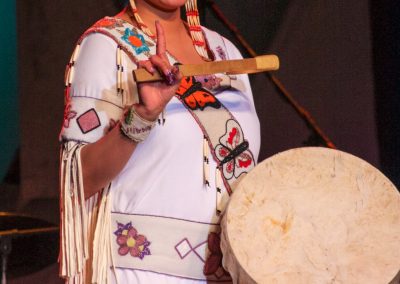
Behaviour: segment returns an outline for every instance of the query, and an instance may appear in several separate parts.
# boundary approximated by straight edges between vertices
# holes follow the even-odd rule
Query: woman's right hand
[[[160,23],[157,20],[155,24],[157,36],[156,54],[152,56],[146,61],[140,61],[138,66],[146,69],[148,72],[153,73],[156,69],[165,76],[165,80],[160,82],[142,83],[138,84],[139,96],[139,103],[132,106],[134,107],[137,114],[149,121],[155,121],[172,97],[174,96],[175,92],[179,86],[182,76],[177,66],[171,66],[166,55],[166,43],[164,31]]]

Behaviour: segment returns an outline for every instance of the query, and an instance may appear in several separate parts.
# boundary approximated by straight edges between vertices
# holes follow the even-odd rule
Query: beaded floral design
[[[102,19],[96,23],[95,24],[93,27],[97,28],[101,28],[101,27],[109,29],[113,29],[117,27],[122,27],[123,25],[122,21],[120,20],[119,19],[106,17],[107,18]]]
[[[122,256],[129,254],[133,257],[137,257],[143,259],[147,255],[151,255],[149,247],[151,243],[147,239],[144,235],[139,235],[137,231],[132,225],[132,221],[126,224],[118,223],[118,229],[113,233],[117,236],[116,241],[119,246],[118,253]]]
[[[126,28],[124,33],[121,39],[127,43],[133,48],[136,53],[137,54],[141,54],[141,53],[150,51],[148,46],[143,36],[144,35],[142,35],[138,33],[133,29]]]
[[[69,128],[70,122],[70,120],[76,117],[77,113],[76,111],[71,110],[71,105],[69,101],[68,102],[65,108],[64,115],[63,124],[64,128]]]

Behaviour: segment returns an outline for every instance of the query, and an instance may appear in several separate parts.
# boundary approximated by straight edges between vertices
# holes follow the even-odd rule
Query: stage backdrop
[[[229,1],[216,1],[237,25],[244,35],[259,54],[274,53],[280,57],[281,66],[276,75],[299,102],[308,109],[326,133],[340,150],[349,152],[364,159],[377,166],[379,162],[376,131],[372,66],[371,38],[368,1],[334,1],[293,0],[289,1],[241,1],[240,6],[235,6]],[[309,132],[302,121],[292,109],[277,93],[264,75],[251,75],[258,114],[262,124],[262,145],[261,158],[263,159],[277,152],[290,148],[299,147],[308,137]],[[230,35],[211,15],[207,14],[207,22]]]
[[[371,38],[368,1],[353,0],[343,1],[304,0],[276,1],[259,0],[239,1],[222,0],[216,1],[259,53],[275,53],[281,58],[281,70],[276,74],[292,93],[312,114],[326,133],[340,149],[355,154],[378,167],[379,163],[374,106],[373,82],[371,60]],[[105,15],[113,15],[117,9],[111,0],[61,0],[57,1],[43,0],[19,0],[18,5],[19,74],[21,110],[21,205],[38,198],[48,198],[56,200],[58,193],[58,134],[63,116],[63,83],[64,69],[79,35],[95,20]],[[263,74],[251,76],[257,109],[262,127],[262,139],[261,160],[283,150],[302,146],[310,133],[300,118],[279,95]],[[218,30],[228,37],[233,37],[218,21],[208,8],[205,12],[205,22],[210,28]]]

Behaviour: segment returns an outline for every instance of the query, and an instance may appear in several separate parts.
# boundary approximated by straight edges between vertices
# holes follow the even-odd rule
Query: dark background
[[[359,0],[336,1],[314,0],[259,0],[237,1],[221,0],[216,2],[259,54],[277,54],[281,61],[281,68],[275,74],[292,94],[313,116],[324,131],[340,150],[351,153],[367,161],[379,169],[400,187],[400,24],[400,10],[398,1],[378,0],[363,1]],[[103,16],[116,14],[120,7],[116,1],[106,0],[57,0],[19,0],[16,7],[18,51],[18,93],[9,96],[19,96],[19,148],[0,187],[1,192],[0,211],[13,211],[24,212],[54,223],[58,223],[58,144],[57,137],[63,117],[63,79],[65,66],[80,34],[95,21]],[[262,144],[260,160],[284,150],[303,146],[312,134],[294,110],[286,102],[264,74],[250,76],[256,105],[262,128]],[[57,283],[56,266],[54,265],[31,276],[15,278],[11,283]],[[237,43],[232,34],[219,21],[203,0],[202,24],[217,31]],[[244,57],[250,56],[242,49]]]

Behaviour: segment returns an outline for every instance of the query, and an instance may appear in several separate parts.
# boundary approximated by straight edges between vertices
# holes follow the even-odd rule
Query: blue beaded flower
[[[125,31],[124,35],[120,38],[123,40],[131,46],[132,46],[136,53],[137,54],[141,54],[142,52],[149,51],[149,48],[145,41],[144,37],[143,36],[128,28],[126,28]]]

